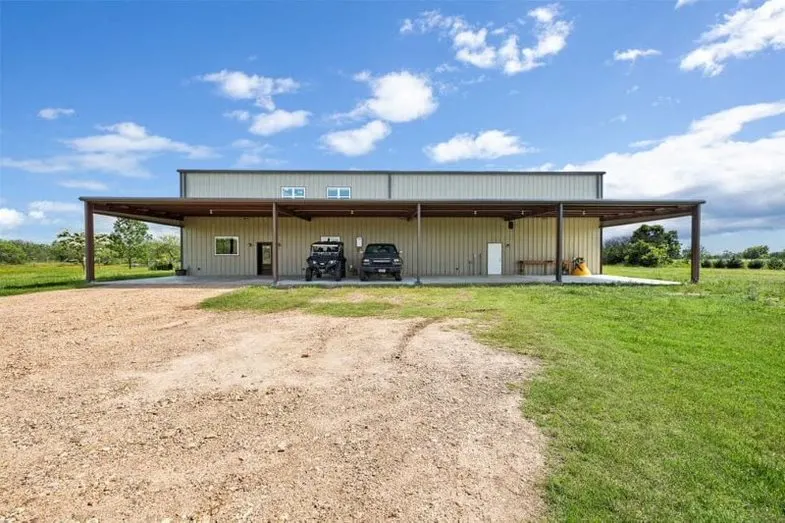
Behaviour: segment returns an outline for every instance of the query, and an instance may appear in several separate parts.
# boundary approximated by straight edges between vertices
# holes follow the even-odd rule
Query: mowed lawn
[[[44,263],[32,263],[20,265],[0,265],[0,296],[4,296],[38,291],[74,288],[84,285],[84,271],[82,267],[76,264]],[[129,269],[127,265],[96,265],[96,279],[100,281],[152,277],[174,275],[173,271],[153,271],[145,267],[134,267]]]
[[[550,438],[550,474],[544,489],[554,520],[678,520],[762,521],[785,520],[785,271],[703,270],[705,284],[676,287],[574,286],[541,285],[510,287],[434,288],[363,288],[275,290],[258,286],[210,299],[203,306],[213,310],[253,309],[263,313],[295,309],[318,314],[405,317],[465,317],[475,319],[476,335],[485,342],[542,359],[544,370],[525,386],[524,414],[534,419]],[[685,280],[689,277],[687,266],[653,270],[612,267],[607,273]]]

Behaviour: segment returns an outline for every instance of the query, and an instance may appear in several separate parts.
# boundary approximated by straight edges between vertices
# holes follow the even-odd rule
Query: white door
[[[487,275],[502,275],[502,243],[488,243],[487,250]]]

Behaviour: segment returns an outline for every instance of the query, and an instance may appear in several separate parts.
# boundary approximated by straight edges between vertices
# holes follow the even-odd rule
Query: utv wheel
[[[312,282],[313,274],[313,273],[311,269],[310,268],[305,270],[305,280],[310,282],[311,280]]]
[[[341,272],[340,270],[336,270],[334,274],[334,279],[335,281],[339,281],[342,279]]]
[[[360,274],[360,280],[363,281],[368,281],[368,273],[364,271],[361,271]]]
[[[402,280],[402,276],[401,273],[394,273],[394,277],[396,281],[400,281]]]

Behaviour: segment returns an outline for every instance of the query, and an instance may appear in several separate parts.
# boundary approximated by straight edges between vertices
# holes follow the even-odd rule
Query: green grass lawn
[[[476,319],[475,333],[482,341],[542,359],[544,370],[525,386],[524,414],[534,419],[550,439],[550,474],[544,487],[553,520],[759,521],[785,520],[785,271],[703,269],[703,284],[678,287],[581,286],[530,285],[517,287],[320,289],[306,288],[283,290],[254,287],[206,300],[204,307],[215,310],[252,309],[263,313],[294,309],[319,314],[398,317],[466,317]],[[680,280],[689,279],[687,266],[652,270],[609,266],[607,273]],[[365,301],[343,300],[346,295],[361,292],[368,297]]]
[[[4,296],[39,291],[74,288],[84,286],[84,272],[81,266],[74,264],[46,263],[34,263],[19,265],[0,265],[0,296]],[[130,269],[125,265],[96,265],[96,279],[100,281],[125,279],[142,278],[173,275],[173,271],[152,271],[144,267],[135,267]]]

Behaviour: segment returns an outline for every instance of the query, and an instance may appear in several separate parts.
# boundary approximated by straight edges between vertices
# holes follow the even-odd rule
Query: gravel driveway
[[[472,340],[455,322],[317,317],[293,313],[268,315],[204,312],[196,307],[201,300],[225,290],[189,288],[93,288],[0,298],[0,520],[123,519],[201,518],[254,520],[269,519],[526,520],[542,515],[543,437],[520,413],[520,394],[507,385],[525,380],[536,368],[531,360],[485,347]]]

